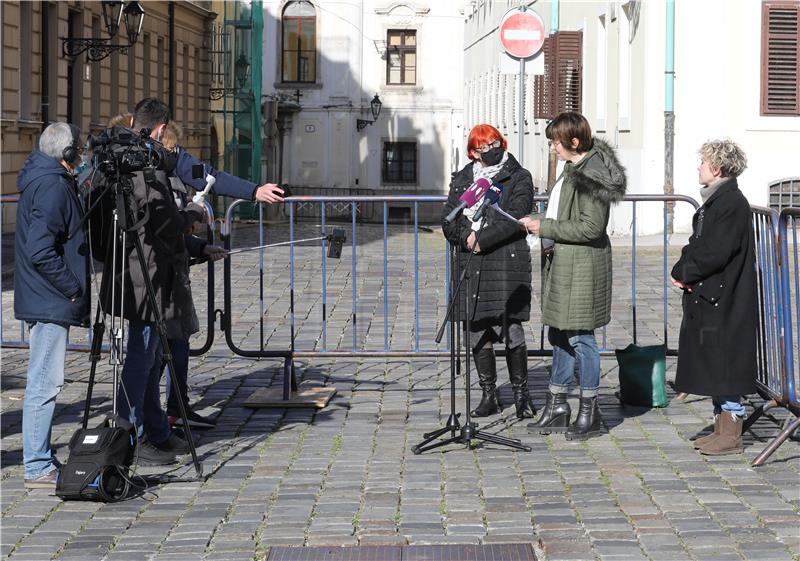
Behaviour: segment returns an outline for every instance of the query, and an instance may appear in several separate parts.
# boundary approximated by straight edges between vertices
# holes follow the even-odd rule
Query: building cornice
[[[422,16],[427,15],[430,11],[430,7],[424,6],[417,2],[412,2],[394,1],[375,8],[374,13],[380,15],[388,15],[395,9],[399,7],[404,7],[410,9],[417,16]]]

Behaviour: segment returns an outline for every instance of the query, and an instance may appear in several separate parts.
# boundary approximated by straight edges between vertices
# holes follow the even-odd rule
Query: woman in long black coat
[[[470,342],[483,393],[481,402],[471,413],[478,418],[498,412],[500,405],[496,384],[497,380],[494,343],[505,342],[506,360],[518,418],[531,418],[535,414],[528,395],[527,374],[527,350],[522,322],[529,320],[531,293],[531,261],[525,230],[517,223],[492,209],[487,209],[482,220],[476,220],[476,213],[481,204],[481,200],[449,222],[443,219],[459,204],[459,198],[473,183],[482,178],[503,186],[498,206],[516,219],[529,215],[532,208],[534,190],[531,176],[507,150],[507,141],[497,129],[487,124],[474,126],[468,138],[467,153],[472,161],[452,177],[448,200],[442,212],[444,234],[460,253],[460,268],[466,265],[470,253],[474,253],[469,266],[469,301],[463,288],[460,293],[460,320],[466,320],[468,311],[471,324]],[[467,311],[467,300],[471,305]]]
[[[728,140],[706,142],[699,151],[701,162],[698,169],[703,203],[693,217],[693,233],[672,271],[672,283],[683,290],[683,319],[680,332],[679,353],[675,386],[677,391],[711,396],[714,405],[715,429],[713,434],[696,440],[695,447],[705,455],[720,455],[742,452],[742,422],[745,412],[740,396],[755,392],[756,366],[757,316],[758,312],[752,219],[749,203],[738,188],[737,177],[746,168],[746,157],[739,146]]]

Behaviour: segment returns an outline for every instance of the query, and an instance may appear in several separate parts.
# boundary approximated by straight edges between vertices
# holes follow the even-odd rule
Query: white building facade
[[[462,72],[463,2],[459,0],[318,0],[264,2],[263,87],[267,151],[273,150],[273,165],[266,178],[296,186],[304,194],[356,193],[365,194],[446,194],[462,141]],[[397,217],[409,218],[410,205],[391,205]],[[380,100],[380,112],[375,119],[371,103]]]
[[[782,178],[800,176],[800,117],[798,111],[797,55],[786,63],[794,69],[794,82],[788,81],[787,103],[777,112],[764,111],[762,99],[775,84],[765,85],[767,45],[776,38],[766,15],[770,9],[778,9],[778,42],[797,45],[799,2],[792,0],[617,0],[607,1],[541,0],[537,2],[475,0],[465,8],[464,70],[465,100],[465,131],[478,122],[494,124],[508,137],[512,152],[518,144],[519,125],[516,116],[516,74],[504,74],[498,25],[506,10],[524,5],[540,14],[549,37],[555,31],[579,32],[581,43],[579,66],[581,95],[579,108],[597,133],[614,144],[629,172],[629,193],[665,193],[665,166],[673,169],[672,190],[700,201],[697,178],[697,149],[707,139],[729,137],[742,145],[750,163],[738,183],[752,205],[769,205],[769,184]],[[523,159],[540,191],[547,187],[548,157],[544,128],[548,120],[536,117],[533,75],[527,75],[525,84],[526,100]],[[662,205],[647,204],[637,205],[637,232],[643,234],[663,232]],[[623,204],[615,209],[608,229],[613,233],[628,233],[632,225],[632,204]],[[692,208],[684,203],[675,205],[673,226],[675,231],[690,231]],[[671,108],[675,119],[671,167],[665,113]],[[673,76],[674,94],[671,105],[666,82]],[[539,55],[526,64],[532,69],[542,62]],[[669,73],[669,51],[674,55],[674,74]]]

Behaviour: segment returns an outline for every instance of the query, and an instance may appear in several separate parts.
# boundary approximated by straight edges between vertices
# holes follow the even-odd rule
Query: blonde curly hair
[[[739,145],[729,139],[718,139],[708,141],[703,144],[698,151],[698,153],[702,160],[706,161],[711,168],[720,170],[723,177],[737,177],[747,168],[747,159],[745,154]]]

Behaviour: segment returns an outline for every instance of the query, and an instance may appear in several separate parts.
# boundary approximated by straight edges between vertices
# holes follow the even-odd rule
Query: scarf
[[[729,181],[729,178],[725,178],[712,186],[707,186],[701,187],[700,192],[701,197],[703,204],[721,187]]]
[[[509,156],[508,151],[505,151],[500,162],[493,166],[483,166],[479,161],[474,161],[472,166],[473,176],[473,183],[481,178],[491,181],[491,178],[498,174],[507,161]],[[474,221],[473,217],[482,204],[483,198],[480,198],[473,206],[466,209],[463,213],[472,223],[471,229],[476,232],[480,229],[482,223],[486,224],[484,220]]]

